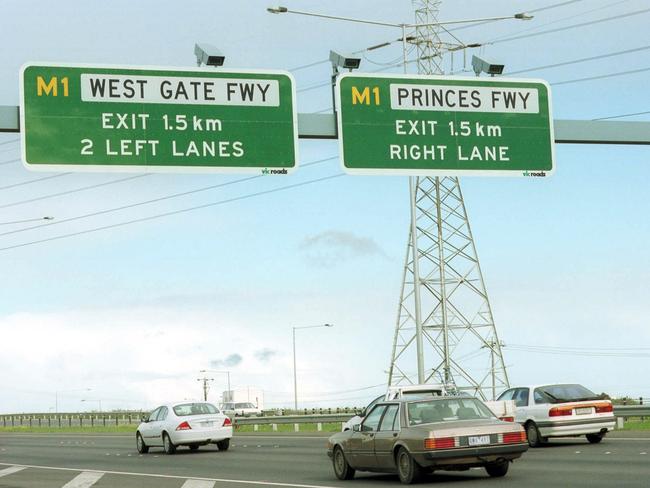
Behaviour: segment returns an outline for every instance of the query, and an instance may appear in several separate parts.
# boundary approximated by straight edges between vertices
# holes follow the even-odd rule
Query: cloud
[[[242,361],[243,357],[239,354],[235,353],[228,356],[224,359],[216,360],[212,360],[210,363],[211,367],[216,368],[229,367],[233,367],[239,365]]]
[[[343,231],[329,230],[318,234],[306,237],[301,243],[300,248],[307,253],[307,257],[315,264],[320,265],[330,266],[338,262],[353,258],[380,255],[378,256],[387,257],[385,253],[377,243],[372,239],[365,237],[358,236],[352,233]]]
[[[273,350],[268,348],[264,348],[255,352],[254,354],[257,359],[262,362],[266,362],[270,361],[272,357],[277,355],[279,353],[275,350]]]

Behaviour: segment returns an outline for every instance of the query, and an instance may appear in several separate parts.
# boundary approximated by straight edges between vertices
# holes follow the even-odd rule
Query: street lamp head
[[[534,18],[535,17],[524,12],[521,13],[518,13],[514,15],[515,20],[516,19],[523,20],[530,20]]]
[[[277,6],[275,7],[271,7],[267,8],[267,11],[270,13],[275,14],[284,13],[288,12],[288,9],[285,7],[281,6]]]
[[[327,327],[333,327],[334,325],[335,324],[325,323],[324,326]]]

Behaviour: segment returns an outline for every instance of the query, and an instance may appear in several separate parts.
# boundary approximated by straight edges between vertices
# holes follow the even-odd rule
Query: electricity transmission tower
[[[476,394],[484,398],[493,397],[495,392],[509,386],[504,360],[481,270],[458,178],[411,177],[410,181],[411,197],[411,219],[398,313],[389,372],[389,385],[436,382],[447,384],[451,388]],[[413,0],[416,24],[430,24],[416,29],[415,38],[418,72],[422,74],[443,74],[441,46],[437,21],[441,0]]]

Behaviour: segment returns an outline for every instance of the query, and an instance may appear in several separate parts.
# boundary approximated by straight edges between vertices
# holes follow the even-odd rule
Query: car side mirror
[[[147,415],[142,415],[141,420],[142,422],[147,423],[149,422],[149,416]]]
[[[354,426],[353,424],[352,430],[355,432],[360,432],[361,428],[361,424],[355,424]]]

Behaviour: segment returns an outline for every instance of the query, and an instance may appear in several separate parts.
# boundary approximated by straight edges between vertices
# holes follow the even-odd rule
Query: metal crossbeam
[[[555,119],[554,123],[555,143],[650,145],[650,122],[600,121]],[[321,114],[299,113],[298,118],[298,130],[300,138],[309,139],[337,139],[336,120],[334,114]],[[20,132],[19,121],[19,110],[17,106],[0,106],[0,132],[16,133]]]

